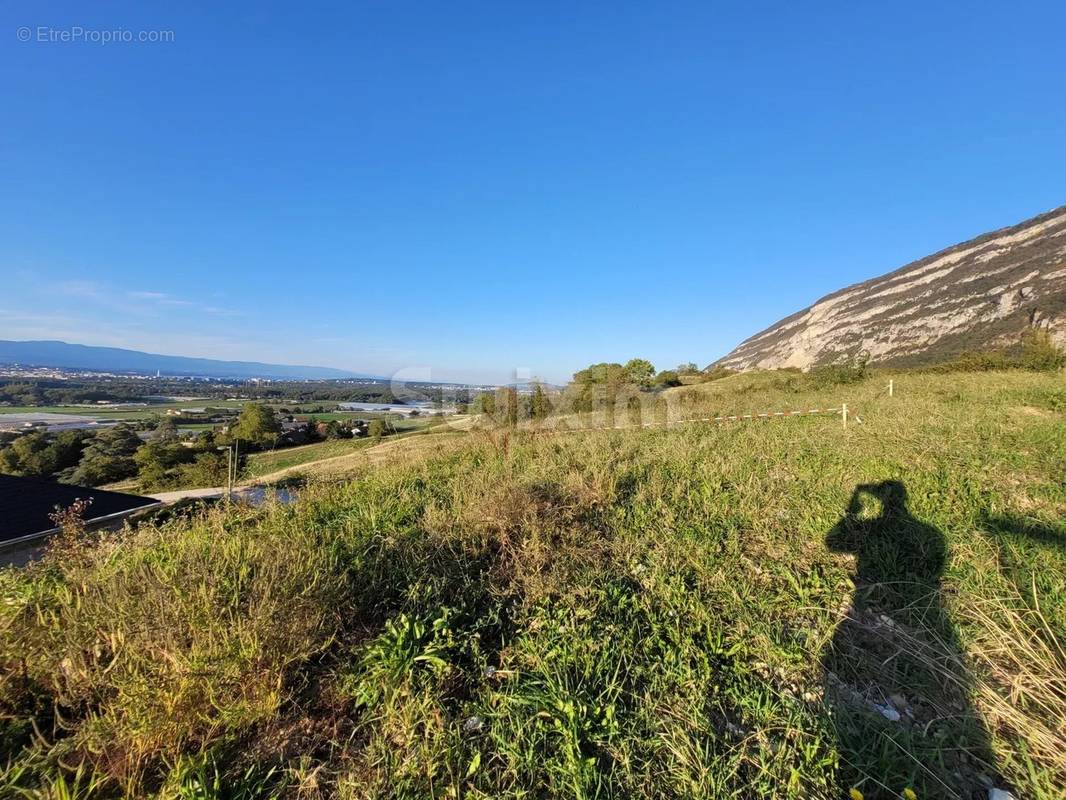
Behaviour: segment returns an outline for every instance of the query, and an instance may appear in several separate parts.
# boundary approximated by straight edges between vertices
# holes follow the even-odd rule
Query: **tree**
[[[692,362],[686,362],[677,366],[674,371],[681,375],[693,374],[699,371],[698,366]]]
[[[1066,350],[1058,347],[1047,330],[1038,327],[1027,332],[1023,339],[1020,360],[1022,366],[1026,369],[1041,371],[1053,371],[1066,366]]]
[[[161,488],[170,484],[172,476],[171,470],[180,464],[192,461],[196,454],[193,450],[178,444],[171,444],[157,440],[153,440],[141,446],[134,454],[133,458],[138,467],[138,481],[146,488]]]
[[[497,390],[495,407],[503,417],[503,422],[509,426],[513,427],[517,425],[518,415],[518,398],[517,393],[513,387],[502,387]]]
[[[209,487],[225,485],[228,479],[228,470],[229,464],[225,455],[215,452],[202,452],[196,455],[192,463],[178,465],[174,470],[173,478],[170,482],[182,487]]]
[[[5,449],[0,464],[0,471],[29,476],[50,477],[77,464],[88,435],[85,431],[69,430],[52,436],[43,432],[34,432],[21,436]]]
[[[0,474],[17,475],[20,470],[20,462],[17,454],[11,446],[7,446],[0,450]]]
[[[496,408],[495,396],[491,393],[486,392],[478,395],[475,399],[473,405],[473,412],[491,416],[495,414]]]
[[[281,430],[281,426],[273,411],[263,403],[247,403],[243,407],[237,423],[231,430],[231,434],[234,438],[262,445],[274,443]]]
[[[70,476],[70,482],[80,485],[95,486],[119,480],[136,474],[138,468],[132,456],[142,444],[141,440],[129,426],[123,424],[99,432],[88,444],[82,452],[80,460]]]
[[[35,476],[47,475],[52,465],[46,455],[48,443],[46,435],[41,432],[34,432],[22,436],[10,445],[11,459],[16,474]]]
[[[534,386],[530,404],[530,415],[533,420],[541,420],[547,417],[551,411],[551,404],[541,384],[537,381]]]
[[[645,388],[650,387],[655,373],[655,369],[651,362],[645,359],[635,358],[627,362],[623,369],[626,381],[635,385]]]
[[[337,420],[332,420],[327,423],[324,438],[331,440],[336,440],[351,437],[351,430],[343,426]]]
[[[624,382],[626,378],[625,368],[620,364],[612,362],[602,362],[590,366],[574,374],[573,383],[581,385],[588,385],[592,384],[614,386]]]
[[[368,435],[375,440],[380,440],[386,432],[385,420],[380,419],[374,419],[369,424],[368,431]]]
[[[160,421],[156,428],[156,438],[162,441],[172,441],[178,437],[178,429],[175,420],[169,416],[165,416]]]
[[[676,371],[668,370],[664,370],[657,375],[655,379],[655,385],[662,388],[667,388],[681,385],[680,379]]]

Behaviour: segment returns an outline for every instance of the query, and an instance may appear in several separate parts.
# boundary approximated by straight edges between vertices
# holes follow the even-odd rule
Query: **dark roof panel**
[[[156,499],[86,487],[62,484],[42,479],[0,475],[0,544],[54,529],[55,525],[49,516],[58,507],[67,508],[77,499],[91,498],[92,502],[86,513],[87,521],[131,511],[143,507],[158,504]]]

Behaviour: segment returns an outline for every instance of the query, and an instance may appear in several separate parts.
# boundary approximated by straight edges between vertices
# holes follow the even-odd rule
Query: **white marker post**
[[[894,393],[894,382],[891,378],[888,385],[888,393],[889,397],[893,397]]]
[[[848,418],[848,408],[846,403],[842,403],[841,410],[843,426],[846,430]]]

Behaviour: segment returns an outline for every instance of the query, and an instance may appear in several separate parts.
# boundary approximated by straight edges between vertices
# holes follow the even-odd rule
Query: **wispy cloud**
[[[152,300],[162,300],[166,299],[170,296],[164,292],[142,291],[129,291],[125,294],[130,297],[135,299]]]
[[[152,290],[121,290],[117,291],[98,283],[86,280],[72,280],[56,283],[54,289],[60,293],[85,302],[89,302],[116,310],[124,310],[136,313],[138,309],[146,306],[176,308],[218,316],[243,316],[244,312],[239,310],[180,296],[167,292]]]
[[[86,299],[98,299],[106,296],[99,284],[90,281],[78,280],[62,281],[56,284],[56,289],[63,294]]]
[[[188,299],[165,292],[145,290],[129,290],[124,293],[127,298],[138,302],[170,307],[184,308],[209,314],[225,316],[235,316],[244,313],[237,310]]]

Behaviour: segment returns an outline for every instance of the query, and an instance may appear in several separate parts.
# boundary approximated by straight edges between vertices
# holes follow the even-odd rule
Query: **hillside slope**
[[[717,364],[734,369],[798,367],[805,369],[867,352],[872,361],[911,364],[943,360],[964,351],[1015,343],[1028,327],[1045,327],[1060,341],[1066,340],[1066,205],[1014,226],[980,236],[910,264],[888,274],[837,291],[744,341]]]
[[[819,376],[755,372],[684,389],[690,409],[799,408],[846,397],[865,422],[844,427],[831,416],[718,426],[700,424],[551,435],[510,429],[403,438],[404,453],[371,464],[372,447],[320,481],[309,481],[292,504],[229,505],[95,540],[68,533],[49,562],[0,574],[0,797],[278,798],[284,800],[439,798],[710,798],[836,800],[855,788],[869,800],[898,800],[908,788],[920,798],[986,799],[990,785],[1033,800],[1059,800],[1066,777],[1064,733],[1066,610],[1066,397],[1059,374],[1007,373],[900,374],[891,398],[881,376],[829,386]]]

